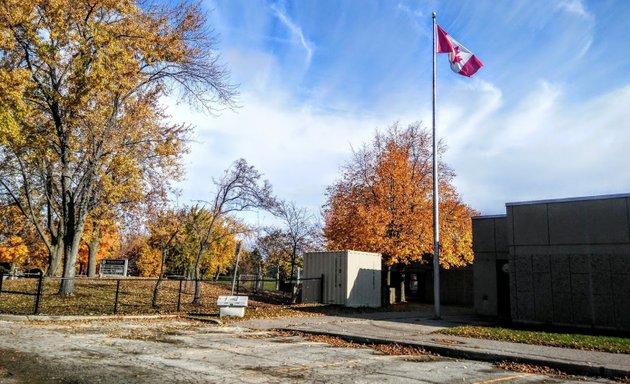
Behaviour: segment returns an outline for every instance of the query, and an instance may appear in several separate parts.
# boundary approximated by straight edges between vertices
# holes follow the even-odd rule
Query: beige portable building
[[[323,274],[323,287],[313,284],[304,284],[302,295],[304,302],[318,302],[323,295],[322,303],[343,305],[349,307],[381,307],[381,255],[377,253],[372,253],[348,250],[342,251],[329,251],[304,253],[304,278],[320,278]]]

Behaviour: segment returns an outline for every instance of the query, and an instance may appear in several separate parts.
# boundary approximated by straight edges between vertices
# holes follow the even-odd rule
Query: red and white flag
[[[483,65],[479,59],[467,49],[449,35],[437,24],[437,53],[448,53],[448,56],[452,70],[457,73],[465,76],[470,77],[478,71]]]

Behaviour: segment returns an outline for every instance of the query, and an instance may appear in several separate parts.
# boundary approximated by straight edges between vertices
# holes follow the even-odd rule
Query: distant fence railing
[[[220,295],[230,294],[232,276],[224,276],[218,279],[207,279],[199,280],[202,291],[202,302],[198,305],[193,305],[194,288],[196,281],[179,276],[170,276],[161,280],[157,304],[153,306],[153,292],[158,278],[111,277],[91,278],[78,276],[74,278],[74,296],[62,297],[58,295],[59,287],[64,278],[44,276],[41,272],[16,275],[0,273],[0,313],[23,314],[40,314],[63,315],[157,313],[216,311],[216,298]],[[290,299],[299,295],[303,287],[312,287],[315,283],[322,291],[320,298],[323,298],[323,276],[319,278],[277,280],[272,278],[248,275],[250,276],[237,276],[235,294],[248,293],[264,295],[271,291],[276,304],[291,303]],[[276,291],[277,287],[284,288],[284,291]]]

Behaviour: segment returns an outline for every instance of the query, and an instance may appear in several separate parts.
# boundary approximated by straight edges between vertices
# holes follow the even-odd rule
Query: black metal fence
[[[0,313],[20,314],[79,315],[169,313],[183,312],[216,311],[216,300],[219,295],[229,295],[231,291],[232,277],[227,276],[217,280],[198,280],[202,292],[201,303],[193,305],[194,289],[196,281],[173,276],[161,280],[157,304],[153,306],[153,292],[158,278],[96,278],[74,277],[74,294],[69,297],[58,296],[59,287],[64,278],[46,277],[41,273],[14,275],[0,274]],[[235,294],[247,293],[264,302],[266,295],[272,296],[274,304],[290,304],[299,300],[302,287],[315,284],[323,289],[323,278],[277,281],[271,278],[237,276]]]

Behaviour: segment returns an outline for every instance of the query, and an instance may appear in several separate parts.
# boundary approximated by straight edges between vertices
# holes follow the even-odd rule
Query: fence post
[[[42,293],[43,277],[43,272],[39,270],[38,283],[35,302],[34,309],[34,315],[36,315],[39,313],[40,301]]]
[[[320,303],[324,304],[324,274],[321,275],[320,284]]]
[[[240,294],[239,293],[240,288],[240,284],[241,278],[240,280],[240,275],[236,275],[236,295]]]
[[[177,312],[180,312],[181,304],[181,297],[182,289],[183,279],[180,279],[179,284],[178,294],[177,307]]]
[[[117,280],[117,281],[115,297],[114,314],[117,314],[118,310],[119,291],[120,285],[120,279]]]
[[[2,292],[2,288],[4,277],[4,271],[2,270],[0,270],[0,295]]]

